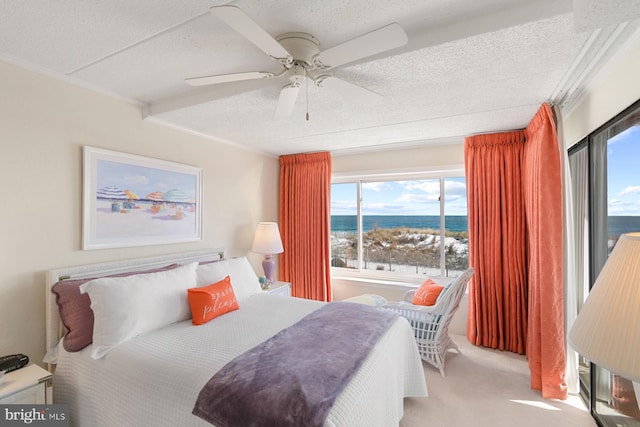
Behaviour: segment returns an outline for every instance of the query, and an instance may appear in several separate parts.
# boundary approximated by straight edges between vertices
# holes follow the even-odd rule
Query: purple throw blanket
[[[232,360],[213,376],[201,390],[194,406],[193,414],[219,427],[284,426],[322,426],[335,400],[352,378],[374,346],[398,316],[394,313],[359,304],[347,302],[333,302],[327,304],[250,350]]]

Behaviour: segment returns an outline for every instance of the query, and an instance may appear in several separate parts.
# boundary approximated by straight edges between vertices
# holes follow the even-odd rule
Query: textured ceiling
[[[315,35],[324,50],[395,21],[407,32],[408,42],[405,46],[332,69],[335,76],[383,95],[373,102],[304,83],[290,118],[273,117],[281,86],[287,83],[287,78],[238,82],[195,88],[185,83],[184,78],[248,71],[278,71],[277,63],[209,12],[209,8],[229,2],[190,0],[60,0],[45,2],[0,0],[0,59],[60,77],[87,87],[138,103],[142,117],[275,155],[326,150],[336,154],[461,140],[466,135],[525,127],[543,101],[570,107],[601,66],[629,41],[639,36],[640,1],[634,0],[603,1],[599,0],[401,0],[374,2],[367,0],[278,0],[242,0],[231,2],[274,37],[286,32],[303,31]]]

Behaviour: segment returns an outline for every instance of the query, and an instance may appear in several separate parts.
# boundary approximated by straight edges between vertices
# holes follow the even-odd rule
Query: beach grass
[[[419,275],[421,269],[425,271],[432,271],[440,268],[440,243],[441,239],[440,230],[428,228],[423,229],[404,227],[376,228],[363,233],[362,244],[362,260],[364,269],[375,270],[396,271],[400,269],[404,271],[414,271]],[[468,267],[468,231],[453,231],[445,230],[444,246],[446,269],[461,271]],[[350,268],[357,264],[358,236],[356,232],[332,232],[331,241],[332,266]]]

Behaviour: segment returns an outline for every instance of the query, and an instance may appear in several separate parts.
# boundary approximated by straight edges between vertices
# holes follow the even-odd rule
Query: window
[[[342,182],[334,180],[331,189],[331,265],[335,268],[385,277],[391,274],[396,278],[403,276],[414,277],[442,276],[455,277],[468,268],[468,238],[466,184],[465,177],[450,177],[430,175],[413,179],[378,179],[374,177],[346,179]]]
[[[588,295],[588,289],[592,286],[621,234],[640,230],[640,176],[637,171],[637,166],[640,162],[640,101],[592,134],[585,140],[569,150],[569,157],[574,198],[574,222],[577,246],[577,261],[584,273],[578,280],[577,293],[578,311]],[[579,369],[581,392],[601,426],[640,426],[640,406],[631,381],[591,363],[581,356]]]

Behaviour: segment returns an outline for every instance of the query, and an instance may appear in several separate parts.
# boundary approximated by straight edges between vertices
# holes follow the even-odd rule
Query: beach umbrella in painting
[[[181,190],[177,189],[173,189],[164,193],[164,200],[172,202],[178,202],[187,203],[191,201],[191,199]]]
[[[147,200],[158,201],[163,201],[163,193],[159,191],[158,191],[148,194],[146,197]]]
[[[130,190],[126,189],[124,192],[130,200],[138,200],[139,198],[139,196],[135,194],[135,193]]]
[[[102,199],[108,199],[112,200],[117,199],[128,199],[129,197],[125,192],[118,188],[114,186],[108,186],[97,190],[97,198]]]

